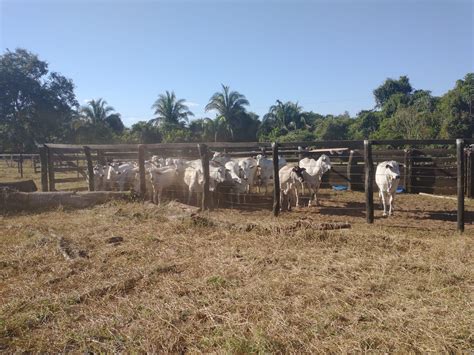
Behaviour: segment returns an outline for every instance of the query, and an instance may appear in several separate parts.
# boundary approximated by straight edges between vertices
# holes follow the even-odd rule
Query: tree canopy
[[[430,90],[414,88],[406,75],[395,79],[389,78],[373,91],[375,105],[359,112],[354,118],[346,112],[340,115],[324,114],[305,110],[298,102],[277,100],[261,118],[248,110],[250,103],[244,95],[221,83],[221,90],[211,96],[204,110],[215,114],[215,118],[205,117],[191,119],[194,115],[189,109],[184,98],[178,99],[172,90],[159,94],[152,106],[151,116],[126,128],[120,114],[102,98],[93,99],[83,106],[79,106],[74,91],[73,81],[50,69],[47,63],[34,54],[24,49],[8,50],[0,56],[0,148],[4,151],[33,151],[37,143],[50,142],[77,143],[143,143],[221,141],[303,141],[349,139],[391,139],[450,138],[473,137],[474,73],[468,73],[454,84],[452,89],[441,96],[433,96]]]
[[[49,71],[48,64],[40,59],[35,55],[23,49],[18,49],[12,52],[8,50],[0,57],[0,134],[1,150],[7,150],[26,151],[34,149],[36,143],[42,143],[48,141],[66,141],[70,139],[71,123],[78,105],[74,92],[74,84],[71,80],[55,72]]]

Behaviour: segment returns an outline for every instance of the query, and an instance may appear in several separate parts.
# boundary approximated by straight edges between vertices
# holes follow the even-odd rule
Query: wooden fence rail
[[[378,163],[387,160],[398,160],[401,164],[402,185],[408,193],[426,192],[458,194],[458,230],[462,232],[464,228],[464,196],[474,197],[474,139],[454,140],[447,140],[388,140],[295,142],[287,143],[251,142],[228,143],[224,142],[194,143],[179,143],[96,145],[45,144],[39,148],[41,165],[41,183],[43,191],[54,191],[56,182],[73,181],[73,178],[55,179],[55,172],[77,171],[79,177],[79,172],[87,171],[87,176],[93,177],[93,167],[95,163],[104,164],[111,159],[121,159],[138,161],[140,181],[140,196],[146,196],[145,161],[153,155],[174,157],[200,158],[204,175],[204,185],[201,204],[203,210],[212,208],[209,190],[209,161],[211,153],[215,151],[225,152],[234,157],[254,156],[258,154],[272,155],[274,172],[273,201],[273,215],[278,216],[280,207],[278,156],[282,154],[289,162],[298,161],[304,157],[316,157],[323,153],[330,154],[332,163],[332,170],[324,176],[322,186],[345,184],[349,190],[365,191],[366,201],[366,218],[368,223],[374,223],[374,209],[373,192],[375,187],[374,170]],[[94,190],[94,178],[88,178],[88,190]],[[85,160],[86,166],[79,166],[79,160]],[[75,159],[75,164],[70,164]]]

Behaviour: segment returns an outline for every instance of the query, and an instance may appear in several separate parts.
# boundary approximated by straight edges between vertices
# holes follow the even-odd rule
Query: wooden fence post
[[[94,171],[93,166],[90,149],[88,146],[83,146],[85,157],[86,155],[88,178],[88,187],[89,191],[93,191],[95,190],[94,181]]]
[[[280,210],[280,193],[279,170],[279,164],[278,159],[279,161],[278,152],[278,143],[274,142],[272,143],[273,165],[273,173],[274,177],[273,178],[274,182],[273,205],[273,213],[276,218],[279,214]]]
[[[47,161],[48,173],[49,191],[55,191],[55,180],[54,163],[53,158],[54,160],[54,154],[52,150],[53,149],[47,148]]]
[[[19,167],[20,177],[23,178],[23,155],[21,152],[19,155]]]
[[[39,149],[41,168],[41,188],[42,192],[47,192],[48,190],[48,163],[47,152],[46,147],[42,146]]]
[[[210,203],[209,204],[210,198],[210,193],[209,189],[210,185],[209,158],[209,153],[208,148],[206,144],[198,144],[198,149],[202,165],[203,172],[204,178],[204,182],[202,200],[202,205],[201,207],[202,211],[209,209]]]
[[[348,190],[352,190],[352,178],[353,162],[354,150],[351,149],[349,155],[347,166],[347,178]]]
[[[142,144],[141,143],[138,147],[138,158],[139,178],[139,182],[140,194],[141,198],[145,198],[146,194],[146,180],[145,161],[146,149],[146,145]]]
[[[404,152],[405,152],[404,159],[404,174],[403,179],[405,189],[407,193],[411,193],[412,191],[412,166],[411,149],[405,149]]]
[[[469,198],[474,198],[474,145],[471,145],[471,147],[468,151],[468,177],[467,175],[468,183],[468,190],[467,194]]]
[[[367,223],[374,223],[374,214],[373,191],[373,170],[372,147],[372,143],[368,140],[364,140],[364,151],[365,173],[365,185],[366,207],[366,213]]]
[[[456,139],[457,161],[457,229],[460,233],[464,232],[464,139]]]

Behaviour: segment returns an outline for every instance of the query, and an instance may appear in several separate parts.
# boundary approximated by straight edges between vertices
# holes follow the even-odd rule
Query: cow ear
[[[386,164],[385,168],[389,168],[388,169],[392,167],[388,164]]]

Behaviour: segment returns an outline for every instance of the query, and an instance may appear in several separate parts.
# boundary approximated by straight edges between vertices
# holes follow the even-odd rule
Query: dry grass
[[[23,180],[33,180],[36,185],[38,190],[41,190],[41,173],[34,173],[34,169],[30,160],[25,160],[23,167],[23,179],[18,171],[17,166],[8,166],[4,159],[0,159],[0,182],[9,182]],[[60,183],[56,184],[56,190],[77,189],[83,189],[87,187],[87,184],[85,180],[81,180],[83,181],[68,183]],[[73,178],[77,177],[77,173],[73,172],[63,172],[59,173],[55,173],[55,179],[66,178]]]
[[[303,210],[285,214],[276,220],[267,212],[216,211],[195,222],[189,217],[182,217],[176,208],[119,202],[84,210],[47,212],[0,217],[0,349],[8,352],[21,351],[53,352],[70,351],[233,352],[346,352],[375,350],[379,352],[468,351],[474,349],[472,296],[473,276],[473,225],[467,225],[465,235],[453,233],[454,223],[438,220],[415,219],[407,218],[411,212],[401,212],[392,220],[378,218],[373,226],[368,226],[358,214],[331,214],[323,207],[320,212]],[[350,221],[354,228],[347,230],[323,231],[300,229],[290,233],[283,228],[302,218],[313,222]],[[402,196],[397,205],[400,209],[437,209],[450,202]],[[252,222],[265,228],[239,232],[218,225],[242,226]],[[361,194],[338,194],[335,204],[362,198]]]

